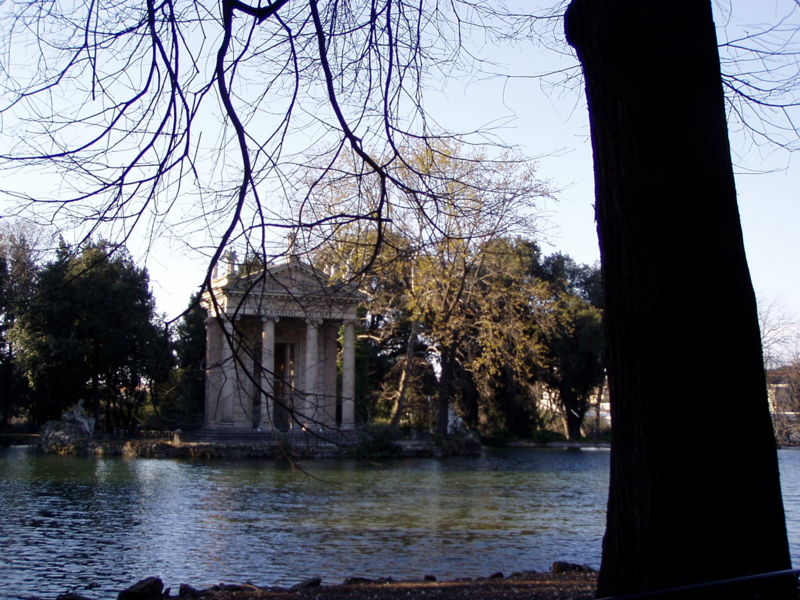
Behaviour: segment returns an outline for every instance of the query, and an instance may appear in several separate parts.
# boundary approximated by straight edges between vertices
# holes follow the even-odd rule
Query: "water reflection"
[[[351,575],[408,578],[432,574],[442,578],[485,575],[498,570],[546,569],[557,558],[598,566],[604,523],[608,462],[608,453],[513,450],[490,451],[481,457],[387,462],[321,461],[304,464],[314,476],[270,461],[197,463],[159,460],[83,459],[39,456],[27,448],[0,449],[0,548],[0,599],[21,596],[54,596],[69,589],[98,598],[114,596],[120,588],[148,575],[159,575],[173,588],[183,581],[200,586],[223,582],[252,581],[261,585],[293,583],[313,575],[332,583]],[[789,531],[800,532],[800,452],[781,452]],[[792,548],[797,557],[798,539],[792,537]]]

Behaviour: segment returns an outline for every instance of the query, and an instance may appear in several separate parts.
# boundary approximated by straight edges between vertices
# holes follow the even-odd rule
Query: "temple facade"
[[[330,285],[326,277],[309,265],[293,257],[282,264],[254,271],[235,263],[235,255],[228,255],[224,274],[214,278],[211,289],[204,294],[202,302],[210,316],[206,322],[207,345],[206,358],[205,429],[278,431],[340,429],[351,429],[354,425],[355,353],[356,308],[362,296],[351,287]],[[341,352],[342,376],[338,376],[337,361]]]

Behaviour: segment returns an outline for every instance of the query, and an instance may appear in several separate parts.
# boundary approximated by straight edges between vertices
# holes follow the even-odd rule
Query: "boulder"
[[[287,589],[289,592],[293,592],[309,588],[321,586],[321,578],[317,577],[312,577],[314,578],[307,579]]]
[[[157,577],[148,577],[132,585],[118,594],[118,600],[154,600],[163,598],[164,585],[161,579]]]
[[[374,583],[374,580],[369,578],[363,577],[356,576],[347,578],[343,581],[343,585],[361,585]]]
[[[185,583],[181,583],[179,586],[178,597],[181,598],[186,598],[190,599],[202,597],[203,592]]]
[[[551,571],[553,574],[576,573],[595,573],[596,571],[592,568],[586,565],[579,564],[562,561],[557,561],[552,564]]]

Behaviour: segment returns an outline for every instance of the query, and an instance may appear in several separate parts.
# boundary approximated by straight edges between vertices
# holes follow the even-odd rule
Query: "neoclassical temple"
[[[214,278],[212,288],[203,295],[202,302],[210,315],[206,322],[207,345],[206,360],[205,429],[280,431],[307,429],[318,431],[328,428],[350,429],[354,426],[355,351],[355,329],[356,311],[361,295],[351,287],[330,285],[328,279],[311,266],[294,257],[281,264],[257,270],[236,264],[235,254],[228,254],[223,274]],[[342,359],[341,378],[337,377],[337,360],[340,350]]]

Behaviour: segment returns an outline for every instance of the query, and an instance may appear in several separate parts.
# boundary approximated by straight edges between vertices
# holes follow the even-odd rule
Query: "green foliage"
[[[32,391],[25,376],[18,368],[16,358],[16,348],[9,335],[21,308],[29,303],[34,293],[34,283],[38,270],[38,256],[37,239],[39,231],[25,224],[5,221],[0,229],[0,425],[7,425],[11,420],[26,417],[33,400]]]
[[[19,347],[18,361],[36,393],[36,404],[32,412],[37,422],[56,417],[66,408],[81,399],[85,400],[89,411],[106,430],[134,425],[148,397],[148,387],[168,376],[172,361],[168,337],[155,323],[154,304],[146,271],[135,266],[125,250],[102,242],[86,244],[73,253],[63,244],[52,261],[42,267],[36,279],[34,297],[20,312],[10,335]]]
[[[561,406],[566,434],[569,439],[580,438],[583,419],[589,407],[590,397],[602,383],[605,375],[602,311],[589,300],[598,296],[599,276],[596,269],[576,264],[569,257],[555,255],[541,262],[539,273],[548,281],[552,294],[552,308],[555,317],[554,326],[542,332],[542,339],[545,349],[545,363],[539,375],[556,395]]]
[[[584,385],[596,385],[596,363],[602,365],[602,338],[598,338],[601,300],[600,274],[596,268],[579,264],[561,253],[542,258],[537,243],[518,234],[531,229],[527,216],[533,200],[551,193],[529,164],[504,157],[498,161],[482,155],[459,156],[461,148],[442,143],[411,149],[404,163],[391,163],[390,172],[411,189],[426,189],[426,193],[388,199],[391,223],[378,230],[373,222],[357,222],[320,235],[314,263],[333,278],[349,284],[356,280],[367,298],[364,330],[359,335],[364,353],[359,371],[373,383],[359,384],[361,415],[368,418],[389,418],[392,424],[427,428],[435,424],[442,434],[448,405],[454,402],[466,424],[488,438],[530,437],[542,424],[535,385],[544,378],[556,387],[556,395],[572,411],[588,397]],[[345,164],[341,168],[342,177],[320,193],[332,212],[347,213],[352,202],[370,205],[382,197]],[[581,341],[576,345],[568,345],[572,335]]]
[[[352,456],[361,458],[382,457],[388,457],[398,455],[398,449],[395,442],[404,439],[404,434],[397,429],[388,425],[381,425],[373,424],[362,429],[359,433],[359,443],[348,450]]]
[[[533,440],[538,443],[546,444],[554,442],[564,441],[566,439],[563,433],[561,432],[543,428],[538,430],[533,436]]]
[[[199,294],[193,294],[186,310],[176,328],[174,345],[176,364],[167,381],[153,390],[153,402],[156,412],[152,427],[173,429],[177,427],[184,429],[199,425],[203,418],[205,390],[206,329],[205,322],[208,312],[199,304]]]
[[[576,296],[597,307],[602,309],[602,283],[600,271],[596,266],[578,264],[570,256],[560,253],[556,253],[540,259],[541,261],[533,265],[535,275],[549,284],[556,295],[571,295]]]

